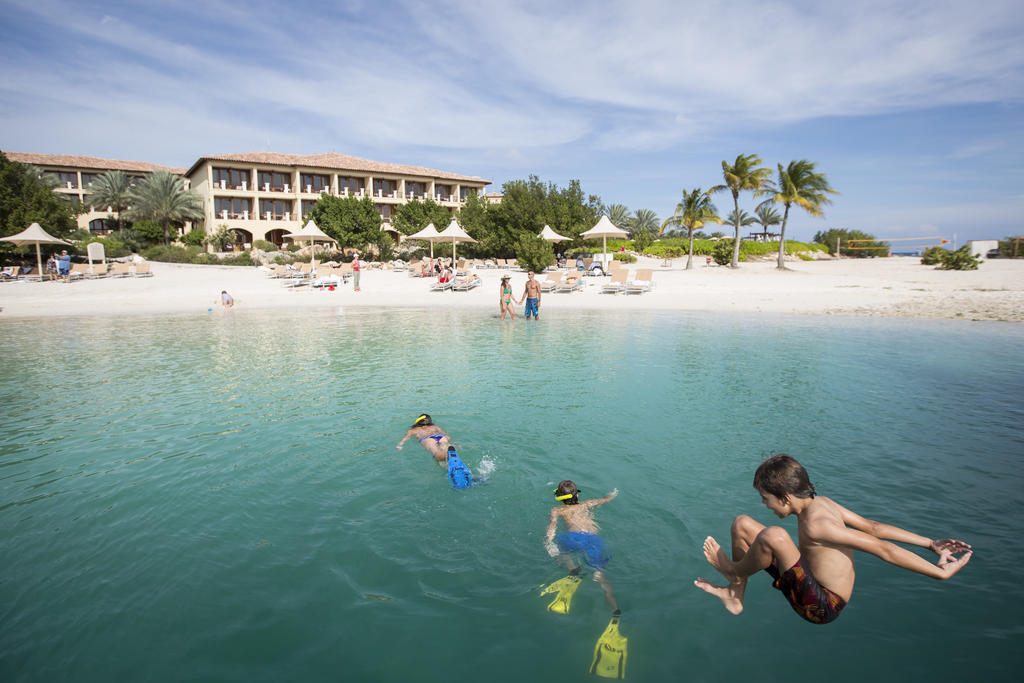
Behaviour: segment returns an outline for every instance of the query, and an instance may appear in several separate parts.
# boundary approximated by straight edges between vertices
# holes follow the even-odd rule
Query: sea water
[[[490,311],[370,310],[334,309],[288,313],[235,310],[196,315],[4,321],[0,327],[0,681],[585,681],[595,644],[610,616],[599,587],[587,578],[576,594],[568,617],[548,612],[538,588],[565,575],[543,547],[556,482],[572,478],[588,499],[618,488],[620,495],[595,513],[613,557],[607,571],[622,609],[621,633],[629,639],[626,679],[639,681],[828,680],[1017,680],[1024,653],[1024,544],[1024,326],[1003,324],[701,314],[557,312],[536,322],[500,321]],[[796,530],[764,509],[750,483],[757,464],[778,451],[801,459],[820,492],[865,515],[932,537],[955,537],[973,544],[977,554],[960,574],[943,583],[858,555],[855,595],[839,620],[825,627],[798,619],[764,574],[751,578],[744,614],[734,617],[692,584],[698,576],[720,579],[702,558],[701,542],[710,533],[726,544],[731,519],[740,512]],[[424,410],[451,434],[463,459],[486,483],[456,492],[416,440],[394,448],[414,418]]]

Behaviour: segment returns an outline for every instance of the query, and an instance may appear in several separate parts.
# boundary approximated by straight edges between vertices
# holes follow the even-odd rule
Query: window
[[[61,193],[59,196],[72,205],[78,205],[82,203],[79,195],[75,194],[65,194]]]
[[[112,229],[106,219],[95,219],[89,222],[89,231],[97,233],[109,233]]]
[[[56,179],[57,179],[59,187],[76,189],[79,187],[78,182],[78,174],[75,172],[56,172],[51,172]]]
[[[251,204],[249,198],[236,198],[216,197],[214,200],[214,205],[216,217],[223,219],[225,210],[227,213],[227,217],[234,219],[242,219],[246,218],[251,210]]]
[[[385,196],[391,196],[391,194],[397,190],[397,181],[381,179],[374,179],[373,184],[373,194],[376,196],[380,195]]]
[[[330,177],[326,175],[312,174],[300,174],[300,190],[306,192],[314,192],[319,193],[328,191],[330,187]]]
[[[439,196],[441,200],[449,200],[451,197],[451,185],[435,184],[434,193]]]
[[[407,198],[415,198],[424,194],[426,190],[426,186],[425,183],[419,182],[406,181],[405,185]]]
[[[94,180],[99,177],[100,174],[92,173],[88,173],[82,172],[81,177],[83,188],[86,188],[90,187]]]
[[[462,187],[460,189],[460,200],[464,202],[468,199],[469,196],[478,196],[478,188]]]
[[[276,200],[260,199],[260,218],[267,219],[267,214],[270,213],[270,220],[285,220],[285,213],[290,215],[291,209],[291,202],[283,200]]]
[[[225,189],[247,189],[251,188],[251,182],[250,171],[245,169],[217,168],[213,168],[213,182],[215,186],[220,186],[223,181]]]
[[[285,185],[290,185],[291,179],[290,174],[281,172],[261,171],[258,174],[259,189],[266,191],[269,186],[269,191],[284,191]]]
[[[387,220],[391,218],[395,213],[396,206],[389,204],[375,204],[375,209],[380,213],[382,220]]]
[[[316,202],[316,200],[302,200],[301,205],[302,212],[302,216],[303,220],[308,216]]]
[[[142,182],[146,178],[143,176],[129,176],[129,187],[134,187]]]
[[[338,190],[340,194],[345,194],[345,188],[347,188],[349,194],[358,194],[359,191],[363,189],[364,183],[362,178],[354,177],[346,177],[338,176]]]

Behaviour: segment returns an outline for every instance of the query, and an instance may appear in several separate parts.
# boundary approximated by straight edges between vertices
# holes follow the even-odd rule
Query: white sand
[[[711,311],[1024,321],[1024,260],[994,260],[984,262],[977,271],[941,271],[921,264],[918,258],[895,257],[876,259],[850,259],[789,263],[790,271],[776,271],[774,260],[741,264],[741,268],[705,267],[702,259],[693,270],[684,271],[685,259],[676,259],[669,269],[660,260],[644,259],[630,268],[655,267],[653,291],[639,295],[607,295],[599,292],[607,277],[586,278],[587,286],[583,292],[543,294],[541,314],[570,309]],[[430,292],[428,280],[410,278],[406,272],[371,270],[362,272],[362,292],[354,292],[350,282],[336,291],[287,290],[256,268],[152,263],[153,278],[84,280],[70,283],[0,283],[0,318],[52,316],[113,315],[168,312],[202,312],[219,305],[220,290],[225,289],[237,299],[239,309],[355,306],[376,308],[403,307],[490,308],[497,312],[499,277],[505,270],[480,270],[483,285],[469,292]],[[514,296],[521,297],[526,273],[512,271]]]

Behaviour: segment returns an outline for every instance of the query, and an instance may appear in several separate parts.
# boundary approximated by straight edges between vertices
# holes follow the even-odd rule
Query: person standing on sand
[[[534,279],[534,272],[530,270],[525,286],[523,295],[517,303],[522,304],[524,300],[526,301],[525,312],[525,317],[529,320],[532,312],[534,321],[539,318],[539,307],[541,296],[541,292],[540,283]]]
[[[512,304],[513,300],[512,291],[510,285],[510,276],[504,275],[501,279],[499,290],[499,304],[502,321],[504,320],[507,312],[514,321],[515,317],[514,308]]]
[[[57,261],[58,273],[65,283],[70,282],[70,256],[66,250],[62,250],[60,256],[57,257]]]
[[[798,546],[782,527],[766,527],[747,515],[736,516],[731,527],[731,560],[713,537],[705,538],[703,549],[706,560],[728,580],[727,586],[718,586],[701,577],[694,582],[698,588],[720,599],[728,612],[741,614],[748,577],[763,569],[774,579],[773,586],[781,591],[796,613],[811,623],[826,624],[836,619],[851,597],[854,585],[854,550],[868,552],[891,564],[941,580],[948,579],[965,566],[972,556],[971,545],[952,539],[932,540],[897,527],[866,519],[823,496],[818,496],[803,466],[787,454],[779,454],[763,462],[756,471],[753,484],[766,507],[781,519],[795,513],[798,519]],[[940,557],[936,565],[888,540],[932,549]],[[911,602],[910,595],[898,598],[904,606]]]
[[[355,293],[360,291],[360,279],[361,263],[359,259],[359,252],[355,250],[352,263],[353,273],[353,284]]]

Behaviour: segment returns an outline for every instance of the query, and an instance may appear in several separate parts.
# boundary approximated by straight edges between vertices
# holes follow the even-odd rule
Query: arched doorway
[[[275,229],[267,232],[264,239],[275,244],[279,249],[284,243],[284,235],[291,231],[287,231],[282,229]]]
[[[233,251],[239,251],[252,248],[253,235],[250,231],[239,228],[232,229],[233,235]]]

